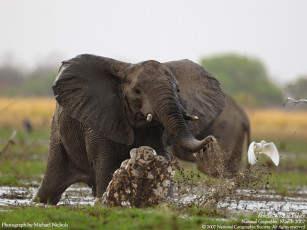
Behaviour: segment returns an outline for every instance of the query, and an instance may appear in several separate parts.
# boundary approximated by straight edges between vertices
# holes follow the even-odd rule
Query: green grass
[[[247,216],[240,215],[230,219],[212,218],[202,214],[197,215],[192,218],[179,216],[180,215],[177,211],[164,206],[159,206],[155,208],[147,209],[125,208],[117,208],[95,207],[88,206],[84,207],[81,206],[77,208],[65,207],[50,207],[46,208],[40,207],[33,207],[18,209],[8,212],[0,212],[0,222],[8,224],[20,224],[25,223],[34,225],[36,223],[53,226],[51,224],[67,224],[66,229],[131,229],[131,230],[146,229],[158,230],[163,229],[167,230],[178,229],[210,229],[205,227],[209,225],[222,227],[223,226],[246,226],[250,225],[255,226],[255,224],[244,224],[243,218],[253,221],[260,219],[254,215]],[[257,224],[264,226],[269,226],[273,227],[273,224]],[[261,218],[261,220],[272,220],[265,218]],[[291,224],[285,224],[282,226],[288,226]],[[30,229],[40,229],[38,227]],[[295,224],[301,226],[304,224]],[[59,229],[64,229],[66,228],[56,228]]]
[[[284,172],[273,172],[271,178],[269,178],[270,188],[274,190],[279,193],[287,194],[297,190],[302,190],[304,186],[306,190],[307,184],[307,180],[306,173],[302,172],[296,172],[286,171]]]
[[[18,209],[11,212],[0,212],[0,222],[13,223],[31,223],[35,222],[48,224],[49,223],[66,223],[69,227],[69,229],[199,229],[203,223],[213,223],[214,221],[207,220],[205,222],[199,217],[188,219],[179,218],[176,212],[173,211],[166,208],[148,209],[138,209],[134,208],[130,209],[117,208],[87,207],[76,208],[62,207],[59,208],[55,207],[49,208],[34,208]]]
[[[45,171],[47,162],[48,148],[49,132],[40,131],[40,132],[27,133],[23,132],[18,132],[14,140],[15,144],[13,145],[11,149],[5,152],[0,155],[0,185],[10,185],[19,186],[30,183],[34,180],[39,182],[41,179],[41,175],[43,175]],[[11,131],[5,130],[0,130],[0,137],[3,141],[3,145],[0,145],[0,150],[6,144],[7,140],[11,135]]]
[[[21,185],[31,183],[31,181],[39,181],[41,177],[44,173],[46,168],[46,162],[38,161],[32,161],[12,160],[5,160],[0,162],[0,184],[3,185]]]
[[[29,133],[25,132],[24,130],[16,129],[17,133],[16,134],[15,140],[20,140],[24,139],[31,140],[49,140],[50,136],[50,131],[49,129],[43,130],[34,130],[33,132]],[[13,128],[11,129],[0,129],[0,137],[2,138],[6,138],[8,139],[12,134],[14,130]]]
[[[307,141],[294,140],[280,141],[276,140],[276,143],[275,143],[280,152],[297,153],[305,153],[307,156]]]
[[[2,173],[0,173],[0,185],[6,185],[17,186],[21,186],[25,184],[22,182],[17,178],[13,176],[7,175],[2,175]]]

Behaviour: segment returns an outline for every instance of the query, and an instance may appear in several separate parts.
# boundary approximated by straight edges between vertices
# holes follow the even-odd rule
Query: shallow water
[[[11,207],[26,206],[31,206],[31,200],[38,188],[30,187],[22,187],[2,186],[0,189],[0,211]],[[76,187],[74,186],[67,189],[65,193],[63,193],[62,197],[58,205],[74,206],[81,205],[94,205],[94,199],[91,193],[91,189],[84,186],[80,186]]]
[[[267,213],[277,215],[280,217],[284,217],[293,214],[307,215],[307,191],[301,191],[295,192],[294,197],[284,196],[275,193],[275,191],[259,190],[255,193],[255,191],[245,189],[243,190],[237,190],[236,197],[227,197],[224,201],[220,201],[216,204],[218,208],[226,208],[233,212]],[[37,189],[33,187],[20,187],[2,186],[0,189],[0,210],[3,211],[18,207],[31,205],[31,200]],[[94,205],[94,198],[91,193],[91,189],[87,186],[79,185],[77,186],[71,186],[63,195],[58,205],[70,206],[87,205]],[[199,201],[200,196],[196,195],[184,194],[179,196],[175,192],[175,202],[179,202],[183,204],[193,203],[196,199]]]

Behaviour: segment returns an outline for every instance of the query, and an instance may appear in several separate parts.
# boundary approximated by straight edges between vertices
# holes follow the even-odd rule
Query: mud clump
[[[217,178],[234,178],[241,168],[242,164],[241,159],[241,155],[237,156],[232,152],[228,152],[221,148],[217,140],[213,137],[211,137],[210,141],[207,142],[203,149],[195,153],[193,153],[198,170],[209,176]]]
[[[207,142],[205,147],[199,151],[195,153],[194,154],[196,160],[195,161],[198,169],[199,169],[207,175],[212,176],[217,178],[226,176],[226,167],[225,169],[226,162],[225,160],[226,156],[225,152],[221,149],[216,139],[212,137],[211,141]]]
[[[94,202],[109,206],[126,206],[145,207],[155,205],[167,198],[167,195],[171,193],[171,189],[172,179],[175,173],[175,162],[167,160],[165,157],[157,155],[155,151],[151,148],[146,146],[132,149],[130,153],[131,158],[123,162],[120,167],[114,172],[113,177],[102,197]]]

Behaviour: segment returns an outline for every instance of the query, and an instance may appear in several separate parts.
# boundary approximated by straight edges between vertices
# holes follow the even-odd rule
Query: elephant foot
[[[39,191],[34,197],[32,200],[32,202],[36,203],[40,203],[47,204],[55,205],[60,201],[61,197],[61,195],[55,196],[48,196],[41,194],[39,194]]]
[[[102,199],[103,198],[100,198],[96,197],[94,201],[94,205],[97,206],[95,205],[99,205],[103,204]]]

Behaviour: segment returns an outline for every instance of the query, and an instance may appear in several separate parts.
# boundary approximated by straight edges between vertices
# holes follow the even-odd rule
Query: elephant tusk
[[[191,115],[187,113],[187,111],[183,108],[181,104],[180,103],[180,108],[182,113],[185,120],[190,120],[194,121],[199,119],[198,116]]]
[[[199,119],[198,116],[191,115],[187,114],[185,114],[184,117],[186,120],[193,120],[194,121]]]
[[[152,114],[149,113],[146,118],[146,120],[147,122],[151,122],[152,118]]]
[[[199,119],[198,116],[192,116],[192,120],[198,120]]]

